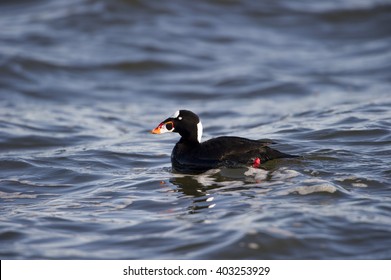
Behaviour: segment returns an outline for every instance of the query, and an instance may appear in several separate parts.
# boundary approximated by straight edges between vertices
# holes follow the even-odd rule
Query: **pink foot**
[[[259,158],[255,158],[253,163],[252,166],[252,167],[257,168],[259,167],[261,163],[261,159]]]

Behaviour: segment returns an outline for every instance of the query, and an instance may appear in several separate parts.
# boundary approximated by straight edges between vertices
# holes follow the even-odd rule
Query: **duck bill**
[[[174,125],[172,121],[166,121],[161,123],[160,123],[157,127],[150,132],[153,134],[161,134],[169,132],[173,132],[174,130]]]
[[[162,123],[160,124],[150,132],[153,134],[160,134],[164,132],[162,132],[162,128],[164,124],[165,123]]]

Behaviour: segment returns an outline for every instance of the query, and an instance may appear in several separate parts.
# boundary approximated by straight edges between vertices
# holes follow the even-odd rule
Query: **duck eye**
[[[172,130],[173,128],[173,123],[171,122],[167,122],[165,125],[166,129],[168,130]]]

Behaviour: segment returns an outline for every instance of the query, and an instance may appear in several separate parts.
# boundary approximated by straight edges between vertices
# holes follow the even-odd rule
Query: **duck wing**
[[[199,149],[200,153],[199,158],[218,161],[224,165],[228,166],[240,164],[252,164],[255,158],[259,158],[263,162],[273,159],[295,157],[291,155],[283,153],[271,148],[268,145],[272,143],[268,141],[246,139],[248,138],[224,136],[222,137],[214,138],[204,142],[200,145],[203,147]]]

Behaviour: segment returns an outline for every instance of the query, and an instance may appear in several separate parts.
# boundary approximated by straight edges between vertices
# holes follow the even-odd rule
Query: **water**
[[[256,1],[180,1],[92,0],[24,1],[2,1],[0,8],[0,208],[0,258],[5,259],[391,259],[391,169],[390,165],[391,123],[391,6],[389,1]],[[198,112],[204,124],[204,139],[224,135],[274,139],[277,143],[274,147],[284,152],[302,155],[301,159],[281,160],[267,163],[262,169],[222,169],[195,176],[171,173],[170,155],[178,135],[153,135],[148,132],[175,111],[183,108]]]

